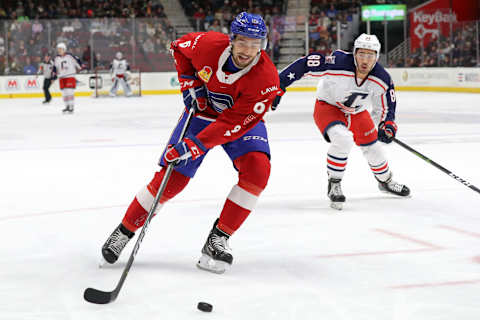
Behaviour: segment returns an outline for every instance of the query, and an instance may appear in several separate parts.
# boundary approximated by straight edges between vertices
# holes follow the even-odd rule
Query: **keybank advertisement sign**
[[[402,4],[398,5],[366,5],[361,7],[362,15],[362,21],[377,21],[390,20],[388,21],[395,20],[404,20],[406,17],[406,5]]]

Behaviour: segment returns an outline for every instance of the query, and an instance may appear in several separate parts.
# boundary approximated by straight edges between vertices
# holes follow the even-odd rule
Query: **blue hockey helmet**
[[[242,12],[236,16],[236,18],[232,21],[230,30],[231,34],[231,40],[236,35],[240,35],[252,38],[258,39],[262,39],[262,49],[266,49],[267,39],[267,35],[268,31],[264,21],[260,15],[252,14],[246,12]]]

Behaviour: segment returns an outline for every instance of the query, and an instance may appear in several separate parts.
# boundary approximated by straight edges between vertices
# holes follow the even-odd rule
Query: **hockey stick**
[[[419,157],[437,168],[464,185],[477,192],[480,193],[480,189],[476,187],[469,182],[456,175],[449,170],[445,168],[429,158],[417,151],[401,141],[395,138],[392,140],[401,146]]]
[[[176,163],[170,163],[167,167],[165,174],[160,185],[152,206],[150,210],[140,233],[119,281],[117,285],[113,291],[103,291],[92,288],[87,288],[84,292],[84,299],[89,302],[97,304],[106,304],[115,301],[121,289],[131,267],[147,230],[150,222],[158,205],[160,199],[163,194],[174,167]],[[179,142],[183,139],[192,117],[196,109],[192,107],[189,112],[187,118],[180,135],[178,141]]]

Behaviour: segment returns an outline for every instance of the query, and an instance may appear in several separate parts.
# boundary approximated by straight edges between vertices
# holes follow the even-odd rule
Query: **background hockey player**
[[[265,52],[267,31],[264,21],[260,16],[243,12],[232,21],[230,36],[216,32],[190,33],[171,43],[171,50],[175,61],[186,110],[195,107],[198,111],[192,120],[183,141],[166,149],[161,158],[161,167],[182,158],[181,164],[176,166],[160,201],[162,205],[181,191],[194,176],[209,150],[220,144],[232,161],[239,178],[229,194],[218,219],[214,223],[202,250],[202,255],[197,264],[199,268],[218,273],[224,272],[226,267],[232,264],[233,258],[228,245],[228,239],[242,224],[254,208],[258,198],[266,186],[270,172],[269,147],[266,128],[262,118],[276,97],[279,84],[278,72]],[[156,173],[150,183],[139,191],[127,211],[122,222],[114,231],[102,248],[102,254],[107,262],[114,263],[122,250],[137,229],[143,225],[165,172],[165,167]],[[185,110],[169,142],[171,144],[175,143],[179,136],[187,115]]]
[[[362,34],[355,40],[353,54],[338,50],[329,56],[324,56],[318,53],[312,53],[293,62],[280,73],[281,88],[283,90],[308,72],[318,73],[319,81],[317,88],[317,99],[315,104],[314,119],[317,126],[330,146],[327,155],[328,193],[333,208],[341,210],[345,199],[340,184],[345,172],[349,153],[354,143],[360,147],[375,177],[378,181],[380,190],[401,196],[408,196],[410,192],[409,188],[392,180],[392,173],[385,155],[377,139],[385,143],[390,143],[396,134],[397,128],[395,121],[396,98],[393,83],[389,74],[378,62],[381,47],[376,35]],[[275,99],[273,108],[277,108],[281,95]]]
[[[76,87],[76,80],[75,75],[78,71],[82,69],[82,64],[79,58],[66,51],[67,49],[65,43],[58,43],[57,48],[57,55],[54,60],[54,73],[59,79],[59,86],[61,90],[64,103],[65,103],[65,107],[61,112],[68,113],[74,113],[74,91]]]
[[[123,57],[122,52],[117,52],[115,58],[112,62],[110,68],[112,75],[112,86],[109,95],[113,97],[116,96],[117,91],[120,84],[123,89],[125,96],[131,96],[132,92],[130,86],[128,82],[128,76],[129,76],[128,72],[130,68],[127,61]]]
[[[43,88],[45,99],[42,103],[45,104],[49,103],[51,100],[51,95],[49,91],[49,89],[53,81],[55,80],[53,72],[54,64],[52,59],[50,53],[46,53],[44,57],[44,61],[40,64],[37,74],[43,74],[44,78],[43,84]]]

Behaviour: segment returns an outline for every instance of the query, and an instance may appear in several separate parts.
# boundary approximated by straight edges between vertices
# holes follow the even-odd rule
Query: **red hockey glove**
[[[171,146],[166,152],[164,156],[164,160],[168,163],[176,162],[174,166],[184,166],[190,161],[195,160],[203,155],[207,150],[203,144],[196,137],[192,136],[188,138],[185,138],[180,142],[175,145]]]
[[[387,144],[392,142],[392,141],[395,137],[397,129],[397,126],[394,121],[385,121],[387,122],[382,122],[379,124],[378,131],[378,140],[379,140]]]

